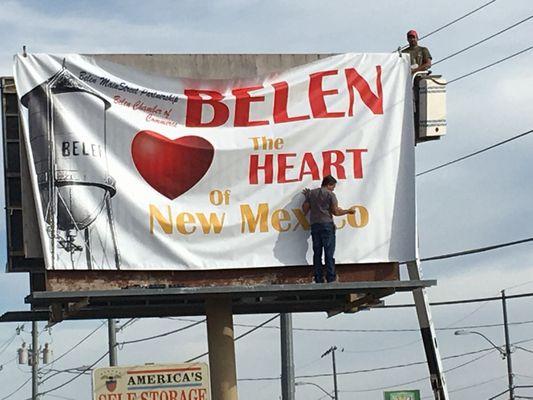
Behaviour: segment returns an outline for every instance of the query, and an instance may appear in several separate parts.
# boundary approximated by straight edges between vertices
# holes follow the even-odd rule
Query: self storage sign
[[[93,400],[210,400],[209,374],[207,364],[200,363],[192,364],[162,365],[150,365],[123,367],[112,367],[100,368],[93,371]]]

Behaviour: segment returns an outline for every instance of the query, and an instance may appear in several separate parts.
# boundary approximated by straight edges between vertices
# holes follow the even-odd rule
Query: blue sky
[[[405,0],[372,2],[332,1],[162,1],[141,2],[131,1],[0,1],[0,75],[11,75],[12,56],[26,45],[31,52],[131,53],[286,53],[389,52],[404,43],[405,32],[413,27],[422,35],[486,3],[480,0],[466,0],[462,2]],[[520,239],[533,236],[531,199],[533,194],[531,159],[533,135],[529,135],[476,157],[417,178],[417,196],[421,253],[424,257]],[[424,170],[533,128],[533,77],[531,73],[532,51],[448,86],[448,135],[442,140],[417,146],[417,171]],[[506,287],[510,294],[533,291],[532,244],[527,244],[482,254],[423,264],[425,277],[440,281],[429,293],[432,301],[497,295]],[[329,361],[319,357],[333,343],[346,350],[338,356],[338,371],[349,371],[425,360],[418,332],[360,333],[317,333],[297,331],[295,335],[296,375],[330,372]],[[529,0],[498,0],[484,9],[423,41],[436,61],[533,14],[533,3]],[[434,71],[452,79],[531,46],[532,20],[435,67]],[[452,398],[460,400],[490,397],[506,388],[505,364],[495,352],[447,375],[450,391],[494,379],[488,383],[454,392]],[[120,363],[183,361],[206,350],[205,327],[199,326],[176,336],[119,351]],[[414,309],[398,310],[377,310],[327,319],[323,314],[295,315],[295,327],[326,327],[336,329],[401,329],[418,327]],[[262,329],[237,343],[238,378],[279,375],[279,335],[276,329]],[[357,394],[349,391],[380,387],[424,377],[428,371],[424,365],[368,374],[345,375],[339,379],[341,398],[379,399],[383,390]],[[438,328],[501,323],[500,303],[475,304],[456,307],[433,307],[433,317]],[[26,308],[22,301],[28,292],[26,275],[0,274],[0,312]],[[99,325],[99,321],[61,323],[53,328],[53,335],[42,334],[53,343],[55,353],[59,355]],[[105,328],[53,367],[62,369],[91,363],[106,350]],[[486,347],[479,337],[453,336],[453,330],[437,331],[443,357]],[[139,320],[119,335],[119,341],[142,337],[188,324],[184,321],[158,320]],[[242,382],[239,386],[240,399],[276,400],[281,392],[277,382]],[[0,399],[28,378],[28,368],[11,363],[0,370]],[[513,356],[519,384],[532,384],[533,355],[517,348]],[[55,393],[65,398],[90,399],[90,380],[85,376]],[[509,301],[510,322],[531,320],[531,299]],[[512,341],[533,338],[531,323],[511,326]],[[321,393],[311,386],[297,387],[297,399],[318,399]],[[502,327],[478,329],[499,344],[503,343]],[[18,338],[0,357],[0,364],[13,358],[22,339]],[[16,324],[0,325],[0,344],[11,338]],[[237,316],[236,323],[251,324],[262,322],[270,316]],[[424,397],[430,395],[429,380],[407,386],[420,388]],[[45,389],[66,381],[70,375],[63,374],[47,382]],[[317,378],[312,381],[331,391],[331,378]],[[411,302],[409,295],[394,295],[388,303]],[[29,384],[11,399],[26,399],[30,392]],[[444,362],[447,369],[472,358],[468,357]],[[237,327],[237,335],[249,328]]]

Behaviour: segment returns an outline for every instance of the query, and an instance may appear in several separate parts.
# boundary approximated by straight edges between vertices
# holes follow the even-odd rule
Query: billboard
[[[211,400],[208,367],[206,363],[190,363],[188,364],[155,364],[125,367],[107,367],[94,369],[92,373],[93,400]]]
[[[311,263],[310,222],[301,209],[304,188],[318,186],[325,175],[331,174],[339,180],[336,191],[341,206],[356,208],[356,214],[338,218],[336,264],[410,261],[415,258],[414,148],[410,74],[408,61],[393,54],[342,54],[273,73],[238,79],[179,79],[146,73],[138,69],[89,56],[32,54],[15,58],[15,76],[46,267],[59,270],[187,270],[241,268],[301,265]]]

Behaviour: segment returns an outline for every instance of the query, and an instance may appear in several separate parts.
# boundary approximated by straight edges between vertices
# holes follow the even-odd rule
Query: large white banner
[[[330,174],[339,180],[335,192],[342,208],[356,207],[356,214],[335,218],[337,229],[336,264],[403,261],[415,259],[415,215],[414,150],[411,78],[408,60],[395,54],[342,54],[273,74],[248,79],[220,80],[175,79],[147,74],[134,68],[75,54],[60,55],[32,54],[15,57],[15,77],[20,103],[47,269],[185,270],[300,265],[311,264],[312,254],[309,221],[301,210],[303,200],[302,189],[318,187],[323,177]]]

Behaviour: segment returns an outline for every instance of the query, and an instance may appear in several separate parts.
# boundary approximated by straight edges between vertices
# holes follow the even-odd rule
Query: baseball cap
[[[409,30],[407,33],[407,37],[412,36],[416,36],[414,37],[418,38],[418,32],[417,34],[416,30]]]

